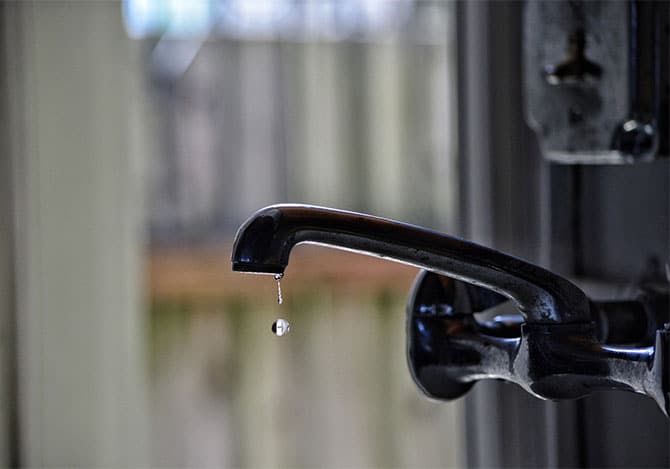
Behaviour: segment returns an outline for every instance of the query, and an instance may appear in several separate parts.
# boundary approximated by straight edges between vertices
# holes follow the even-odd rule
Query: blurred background
[[[273,280],[230,273],[229,250],[236,228],[255,210],[276,202],[303,202],[374,213],[444,228],[454,216],[455,91],[453,5],[442,1],[322,1],[240,0],[213,2],[161,2],[129,1],[124,4],[124,28],[139,48],[144,109],[142,132],[148,142],[146,219],[149,236],[150,337],[151,455],[153,464],[189,466],[373,466],[460,465],[460,439],[438,446],[429,436],[456,427],[457,411],[426,401],[411,383],[404,359],[404,300],[416,270],[321,249],[300,248],[282,283],[286,302],[278,306]],[[276,316],[290,320],[293,331],[279,340],[269,330]]]
[[[5,412],[20,432],[10,432],[3,454],[6,462],[30,466],[295,467],[461,466],[464,462],[461,405],[429,402],[412,383],[405,360],[404,301],[417,270],[369,258],[310,246],[298,248],[282,283],[284,304],[278,306],[274,280],[230,272],[230,248],[236,228],[254,211],[273,202],[300,202],[368,212],[453,232],[457,215],[455,6],[451,2],[403,0],[155,0],[128,0],[121,2],[41,1],[3,4],[6,148],[22,155],[5,163],[9,213],[19,228],[5,255],[19,264],[19,293],[6,312],[7,348],[19,364],[5,373]],[[291,321],[291,334],[277,338],[270,327],[278,316]]]
[[[281,283],[284,303],[277,304],[277,284],[271,277],[232,274],[229,258],[234,231],[254,210],[278,202],[308,203],[366,212],[433,228],[508,252],[569,278],[594,299],[621,299],[647,278],[668,289],[664,266],[670,258],[670,172],[667,155],[668,58],[668,3],[631,0],[554,2],[414,0],[44,0],[0,3],[0,405],[0,467],[668,467],[670,426],[651,399],[630,393],[603,393],[577,401],[545,402],[513,386],[488,379],[456,402],[431,402],[414,386],[406,364],[405,302],[417,269],[354,254],[305,245],[297,247]],[[612,134],[634,106],[636,85],[658,94],[648,96],[660,144],[649,148],[641,165],[612,149]],[[602,81],[548,82],[545,67],[568,58],[575,31],[582,34],[588,58],[602,66]],[[636,52],[654,51],[655,73],[647,73],[632,52],[638,33],[656,45]],[[276,338],[270,327],[277,317],[290,321],[290,334]],[[639,27],[633,11],[645,5],[652,27]]]

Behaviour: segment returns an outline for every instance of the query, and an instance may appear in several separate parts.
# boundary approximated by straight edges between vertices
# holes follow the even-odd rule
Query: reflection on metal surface
[[[557,400],[583,397],[595,391],[616,389],[637,392],[653,398],[667,415],[669,402],[668,365],[663,351],[667,348],[668,331],[663,330],[660,320],[668,309],[667,296],[644,295],[635,300],[599,302],[592,303],[593,322],[568,325],[539,325],[523,322],[521,314],[498,316],[487,322],[479,321],[473,313],[486,313],[477,303],[477,296],[484,291],[465,287],[460,281],[425,271],[420,273],[412,292],[407,311],[408,362],[415,382],[430,397],[448,400],[458,398],[469,390],[476,381],[483,379],[500,379],[515,383],[537,397]],[[439,316],[427,316],[422,312],[430,306],[452,313]]]
[[[515,383],[537,397],[548,399],[570,399],[583,397],[597,390],[616,389],[636,392],[652,397],[667,416],[670,406],[670,387],[667,354],[669,332],[656,319],[669,308],[667,294],[655,294],[629,301],[592,302],[571,282],[539,267],[497,251],[430,230],[368,215],[319,207],[286,204],[268,207],[257,212],[243,224],[236,236],[232,255],[233,271],[283,274],[293,247],[301,242],[314,243],[376,256],[428,269],[419,275],[409,300],[407,328],[408,360],[414,381],[429,396],[441,399],[453,399],[465,394],[479,379],[499,379]],[[514,300],[523,321],[501,314],[487,322],[479,322],[473,314],[500,307],[506,297]]]
[[[473,284],[486,287],[515,301],[528,321],[538,323],[567,323],[589,321],[589,304],[585,295],[572,283],[539,267],[495,250],[432,230],[370,215],[298,204],[285,204],[271,206],[258,211],[243,224],[236,235],[232,255],[233,271],[274,274],[283,273],[288,263],[291,250],[299,243],[314,243],[374,256],[423,268],[464,280]]]

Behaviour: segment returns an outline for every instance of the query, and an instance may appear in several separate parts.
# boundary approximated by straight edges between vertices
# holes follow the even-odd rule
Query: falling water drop
[[[282,293],[281,289],[281,285],[280,282],[283,277],[283,274],[276,274],[274,277],[277,282],[277,300],[280,305],[283,303]]]
[[[290,329],[290,325],[289,322],[284,319],[276,319],[272,325],[272,331],[274,334],[278,336],[282,336],[288,333]]]
[[[272,332],[276,335],[280,337],[288,333],[290,329],[290,325],[288,321],[284,319],[278,318],[272,325]],[[283,277],[283,273],[273,275],[277,283],[277,300],[280,305],[283,303],[281,288],[281,284],[280,282]]]

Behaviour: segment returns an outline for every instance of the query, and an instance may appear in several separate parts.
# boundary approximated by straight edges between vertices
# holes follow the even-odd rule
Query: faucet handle
[[[641,393],[653,398],[667,415],[670,410],[670,329],[658,320],[668,315],[668,295],[660,293],[652,298],[644,295],[632,300],[592,302],[590,323],[542,324],[527,322],[520,312],[492,317],[493,313],[507,307],[505,298],[484,288],[423,270],[418,276],[412,289],[407,307],[407,353],[410,372],[417,386],[429,397],[444,400],[453,400],[467,393],[477,381],[484,379],[498,379],[514,383],[537,397],[557,400],[583,397],[597,390],[618,389]]]
[[[484,370],[481,365],[494,355],[499,355],[498,363],[505,364],[509,346],[516,347],[518,340],[499,340],[504,336],[519,337],[520,331],[518,322],[506,331],[498,329],[490,332],[498,336],[489,344],[482,343],[482,326],[473,315],[494,308],[510,300],[490,290],[453,278],[423,270],[418,275],[410,294],[407,309],[407,353],[410,372],[417,386],[429,397],[442,400],[454,400],[464,395],[470,390]]]
[[[484,246],[424,228],[364,214],[307,205],[283,204],[267,207],[257,212],[242,225],[236,236],[231,257],[233,270],[245,272],[276,274],[284,273],[293,246],[302,243],[314,243],[375,256],[425,269],[420,275],[410,301],[408,324],[408,350],[410,367],[416,382],[428,394],[438,398],[452,399],[464,393],[479,379],[496,378],[516,383],[535,396],[551,399],[578,398],[600,389],[622,389],[650,395],[667,412],[668,359],[654,352],[654,346],[623,348],[604,345],[596,335],[593,316],[598,310],[581,289],[566,279],[536,265]],[[493,321],[493,325],[476,322],[473,313],[499,305],[505,297],[513,300],[523,321]],[[667,349],[667,332],[657,331],[656,336]],[[453,278],[447,283],[439,274]]]

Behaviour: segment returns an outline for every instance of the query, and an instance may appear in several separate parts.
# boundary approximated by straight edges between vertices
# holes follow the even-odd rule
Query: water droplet
[[[274,321],[271,328],[273,333],[278,336],[282,336],[288,333],[290,329],[290,325],[288,321],[280,318]]]
[[[283,301],[281,287],[280,280],[283,278],[283,274],[276,274],[274,277],[277,282],[277,298],[278,304],[282,305]]]

